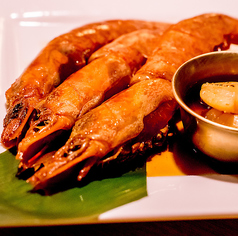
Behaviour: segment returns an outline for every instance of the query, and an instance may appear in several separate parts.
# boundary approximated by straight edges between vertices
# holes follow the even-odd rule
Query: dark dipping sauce
[[[201,85],[207,82],[211,83],[220,82],[234,82],[234,81],[238,82],[238,75],[219,75],[221,76],[216,76],[208,78],[204,78],[206,79],[200,81],[193,86],[189,89],[188,90],[184,100],[188,107],[198,114],[208,119],[227,126],[230,126],[238,128],[238,124],[236,120],[238,120],[238,114],[225,113],[221,111],[219,111],[211,107],[201,100],[200,95]]]

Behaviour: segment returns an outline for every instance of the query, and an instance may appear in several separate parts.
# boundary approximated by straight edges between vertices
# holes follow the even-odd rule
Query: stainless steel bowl
[[[197,83],[206,81],[206,78],[223,75],[238,75],[238,52],[224,51],[226,52],[214,52],[201,55],[190,60],[183,64],[177,71],[174,76],[172,81],[173,91],[176,99],[180,106],[182,120],[186,134],[197,148],[204,153],[209,156],[222,161],[238,161],[238,129],[222,125],[204,118],[189,108],[185,101],[185,97],[189,89]]]

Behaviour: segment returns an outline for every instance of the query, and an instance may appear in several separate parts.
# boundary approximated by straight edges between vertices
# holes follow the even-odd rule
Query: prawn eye
[[[65,159],[68,155],[69,154],[65,152],[63,155],[64,158],[65,156]]]

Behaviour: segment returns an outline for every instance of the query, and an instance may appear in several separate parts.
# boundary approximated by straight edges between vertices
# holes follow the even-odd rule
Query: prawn
[[[129,144],[132,148],[132,152],[136,152],[140,150],[146,140],[154,138],[153,127],[158,126],[157,130],[163,133],[156,137],[160,140],[164,133],[166,136],[166,125],[176,110],[177,105],[171,92],[171,80],[174,72],[185,61],[197,55],[220,48],[227,49],[232,41],[237,43],[238,31],[238,21],[228,16],[217,14],[206,14],[179,22],[166,30],[159,40],[157,48],[148,59],[144,66],[139,69],[131,81],[128,89],[124,90],[77,120],[68,141],[50,158],[44,163],[44,167],[40,168],[28,181],[34,186],[34,189],[45,189],[53,183],[60,181],[73,170],[78,171],[77,181],[81,181],[85,177],[93,166],[119,158],[125,145]],[[163,118],[156,120],[161,114]]]
[[[144,63],[147,56],[157,44],[158,39],[161,34],[161,30],[140,30],[122,36],[108,45],[95,54],[91,62],[80,70],[74,73],[68,78],[34,108],[35,113],[27,133],[18,146],[18,152],[16,158],[21,160],[20,166],[24,169],[30,165],[42,155],[44,151],[50,144],[62,131],[70,130],[73,126],[76,120],[91,109],[100,104],[104,99],[109,97],[123,89],[129,84],[130,80],[135,73]]]
[[[167,80],[171,81],[174,74],[178,67],[188,60],[198,55],[220,49],[224,50],[228,49],[231,43],[238,44],[238,20],[223,14],[212,14],[204,14],[183,20],[169,27],[165,34],[160,38],[160,42],[157,48],[154,52],[148,59],[145,65],[137,73],[133,78],[131,82],[132,84],[145,79],[163,78]]]
[[[177,105],[173,96],[170,82],[161,79],[149,80],[142,81],[122,91],[106,101],[99,106],[93,109],[77,120],[71,134],[69,139],[63,147],[59,149],[43,168],[39,169],[28,181],[35,186],[35,189],[43,189],[51,182],[59,179],[62,174],[65,179],[66,172],[70,172],[82,162],[83,166],[78,176],[78,180],[81,180],[88,172],[93,165],[97,163],[104,162],[115,159],[118,154],[105,158],[106,155],[114,149],[120,150],[117,148],[123,145],[127,141],[134,139],[142,132],[145,126],[144,121],[153,111],[157,112],[156,119],[163,121],[153,132],[155,132],[165,127],[168,121],[171,117]],[[166,113],[161,113],[161,120],[158,116],[159,107]],[[150,117],[147,124],[149,124]]]
[[[135,20],[114,20],[89,24],[78,28],[57,37],[50,42],[46,46],[26,69],[23,73],[11,86],[6,92],[6,103],[7,113],[4,120],[3,131],[1,137],[1,142],[7,149],[17,145],[24,135],[27,128],[27,123],[35,106],[40,100],[44,98],[56,87],[69,76],[87,64],[88,59],[94,51],[118,37],[126,33],[141,29],[159,29],[163,30],[168,28],[169,24],[156,22],[150,22]]]

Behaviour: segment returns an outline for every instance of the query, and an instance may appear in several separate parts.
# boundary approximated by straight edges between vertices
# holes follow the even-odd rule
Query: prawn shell
[[[77,168],[80,164],[84,164],[84,167],[81,166],[80,173],[78,180],[82,180],[95,163],[100,163],[104,156],[119,146],[139,135],[142,131],[144,127],[144,118],[157,109],[161,105],[166,102],[174,100],[170,82],[160,79],[162,80],[142,81],[117,94],[99,106],[85,114],[76,122],[69,139],[63,147],[56,152],[51,161],[45,164],[45,166],[34,174],[28,181],[35,186],[35,189],[44,188],[53,181],[57,180],[58,174],[60,179],[72,168]],[[175,109],[173,106],[173,112]]]
[[[3,130],[1,137],[1,142],[6,148],[10,148],[18,144],[19,140],[24,136],[25,127],[36,104],[44,98],[56,87],[70,75],[80,69],[86,64],[88,59],[94,51],[118,37],[126,33],[141,29],[159,29],[163,30],[167,28],[169,24],[157,22],[149,22],[137,20],[113,20],[111,21],[107,21],[89,24],[78,28],[57,37],[47,44],[46,46],[25,70],[21,76],[16,80],[6,92],[6,101],[7,113],[4,119]]]
[[[231,43],[237,42],[238,36],[238,20],[227,15],[210,13],[183,20],[175,24],[170,26],[162,36],[158,45],[158,47],[148,59],[146,64],[136,74],[130,84],[132,84],[145,79],[151,79],[162,78],[171,81],[174,74],[180,65],[195,56],[205,53],[220,49],[224,50],[228,49]]]

